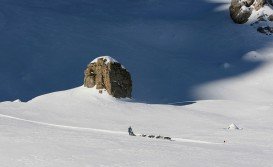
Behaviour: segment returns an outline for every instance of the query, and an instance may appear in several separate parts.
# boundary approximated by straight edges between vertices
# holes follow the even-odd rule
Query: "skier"
[[[128,132],[130,136],[135,136],[135,134],[134,134],[132,129],[131,126],[128,128]]]

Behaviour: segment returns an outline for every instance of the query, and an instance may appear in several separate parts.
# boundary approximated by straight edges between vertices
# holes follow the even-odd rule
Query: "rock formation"
[[[272,8],[273,0],[232,0],[231,3],[229,10],[230,11],[230,15],[233,21],[238,24],[243,24],[249,21],[250,24],[252,26],[259,32],[264,34],[271,35],[273,32],[273,22],[272,24],[273,18],[273,12]],[[251,16],[251,20],[250,22],[249,20]]]
[[[246,23],[251,15],[251,14],[253,10],[257,11],[263,7],[264,7],[265,4],[269,4],[268,5],[272,4],[272,0],[232,0],[231,3],[229,10],[230,10],[230,15],[232,19],[235,23],[241,24]]]
[[[97,87],[95,88],[101,90],[105,88],[107,92],[114,97],[119,98],[127,98],[125,97],[131,98],[132,86],[132,82],[130,73],[125,69],[122,65],[112,58],[108,56],[102,56],[104,57],[99,57],[92,61],[87,67],[84,73],[85,74],[84,81],[84,86],[90,88]]]
[[[251,9],[250,11],[246,6],[246,5],[248,6],[252,3],[249,1],[245,1],[245,3],[244,3],[239,0],[232,0],[231,3],[229,10],[230,10],[230,15],[233,21],[238,24],[243,24],[247,22],[249,17],[250,17],[251,13]]]

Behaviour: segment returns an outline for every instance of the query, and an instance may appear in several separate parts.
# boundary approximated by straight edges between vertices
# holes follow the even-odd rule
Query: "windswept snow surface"
[[[172,105],[160,105],[140,103],[128,99],[120,100],[113,98],[106,93],[100,94],[96,90],[83,87],[73,89],[40,96],[26,103],[10,102],[0,102],[0,148],[0,159],[1,167],[21,166],[32,167],[66,166],[70,167],[95,166],[149,167],[182,166],[218,166],[236,166],[247,167],[251,166],[264,167],[271,166],[273,162],[272,158],[273,146],[272,140],[273,136],[272,105],[267,105],[230,101],[198,101],[194,104],[182,106]],[[126,131],[129,126],[133,127],[134,132],[148,134],[168,136],[172,137],[174,141],[129,136]],[[226,126],[234,121],[240,127],[244,130],[234,131],[227,130]]]

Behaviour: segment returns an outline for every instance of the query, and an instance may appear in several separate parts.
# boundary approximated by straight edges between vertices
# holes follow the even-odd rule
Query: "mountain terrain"
[[[234,166],[249,167],[272,166],[273,112],[273,79],[271,75],[273,67],[272,37],[268,34],[261,33],[251,24],[257,20],[256,16],[244,24],[235,24],[230,15],[230,0],[185,0],[181,1],[145,0],[134,1],[120,0],[113,1],[107,0],[0,0],[0,31],[2,40],[0,40],[0,135],[0,162],[2,167],[54,167],[58,166],[75,167],[123,167],[208,166],[227,167]],[[132,77],[132,98],[113,98],[105,89],[88,88],[83,85],[87,65],[101,55],[109,55],[121,63],[121,68],[126,68]],[[267,5],[259,9],[259,13],[271,11],[271,7]],[[166,136],[171,140],[144,137],[143,136]],[[137,136],[130,136],[127,131],[130,125]]]

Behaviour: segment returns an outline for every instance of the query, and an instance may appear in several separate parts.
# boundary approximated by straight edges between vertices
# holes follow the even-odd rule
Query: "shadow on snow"
[[[209,3],[202,0],[195,1],[189,0],[175,0],[169,1],[161,0],[151,1],[145,0],[137,1],[117,0],[119,1],[103,0],[86,1],[82,0],[51,0],[47,1],[39,0],[35,1],[27,0],[0,0],[0,34],[2,39],[0,43],[0,93],[0,101],[19,99],[25,101],[42,94],[75,87],[83,83],[83,72],[88,62],[100,55],[109,55],[120,61],[132,74],[134,89],[133,94],[136,100],[148,103],[161,103],[165,104],[175,101],[187,101],[198,100],[192,94],[192,89],[197,86],[212,81],[232,77],[246,73],[259,67],[260,63],[250,63],[242,61],[241,57],[248,52],[262,48],[271,39],[254,32],[250,27],[242,25],[235,25],[229,18],[228,11],[220,12],[213,11],[219,4]],[[185,105],[181,103],[176,105]]]

